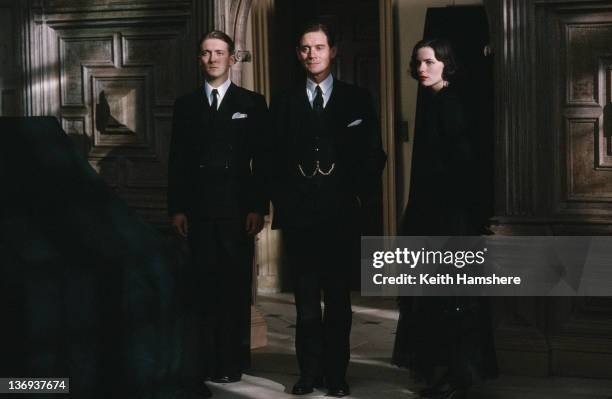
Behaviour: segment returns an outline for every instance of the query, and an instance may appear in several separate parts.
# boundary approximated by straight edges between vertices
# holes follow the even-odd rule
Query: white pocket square
[[[232,119],[243,119],[249,117],[247,116],[249,115],[245,114],[239,112],[237,112],[232,115]]]
[[[348,127],[352,127],[357,126],[361,124],[363,120],[361,119],[357,119],[355,120],[346,126]]]

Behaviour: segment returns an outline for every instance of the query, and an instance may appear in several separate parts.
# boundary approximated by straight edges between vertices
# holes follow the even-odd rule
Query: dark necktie
[[[313,110],[319,113],[323,111],[323,98],[322,91],[319,85],[317,85],[315,89],[315,97],[313,101]]]
[[[213,113],[217,113],[216,112],[218,108],[218,102],[217,98],[218,94],[218,90],[217,89],[213,89],[211,92],[212,96],[212,101],[210,106]]]

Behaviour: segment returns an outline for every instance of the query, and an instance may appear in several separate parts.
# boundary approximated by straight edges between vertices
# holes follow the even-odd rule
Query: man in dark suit
[[[349,387],[345,378],[349,357],[349,339],[352,317],[350,298],[350,269],[359,267],[359,242],[358,223],[359,207],[366,205],[377,195],[381,180],[380,174],[385,162],[376,115],[371,98],[367,91],[336,79],[330,73],[331,64],[337,52],[333,34],[325,23],[317,20],[305,27],[299,39],[297,55],[306,72],[305,82],[274,100],[271,107],[275,148],[275,154],[271,169],[274,212],[273,228],[282,228],[285,247],[295,284],[294,289],[297,315],[296,348],[301,377],[294,386],[291,393],[299,395],[310,393],[314,388],[325,383],[331,396],[341,397],[349,394]],[[322,290],[325,304],[323,313],[320,304]]]
[[[229,78],[230,68],[235,62],[233,40],[223,32],[211,31],[201,39],[199,60],[206,78],[204,86],[178,99],[175,103],[169,161],[168,206],[173,225],[180,235],[188,238],[192,255],[191,266],[184,276],[190,287],[186,288],[187,321],[183,358],[183,384],[189,395],[211,396],[203,381],[203,377],[211,377],[212,381],[222,383],[238,381],[249,362],[251,273],[253,253],[253,238],[263,227],[263,215],[267,213],[269,200],[264,193],[263,175],[261,165],[267,109],[263,96],[234,85]]]

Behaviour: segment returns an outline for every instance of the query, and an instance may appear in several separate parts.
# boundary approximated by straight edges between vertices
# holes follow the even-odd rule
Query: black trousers
[[[245,219],[205,220],[191,221],[189,228],[189,242],[192,254],[190,269],[185,274],[185,298],[186,315],[182,370],[183,381],[189,384],[198,384],[206,377],[239,374],[250,365],[250,325],[251,283],[253,252],[253,238],[245,233]]]
[[[351,260],[358,249],[358,236],[354,229],[342,224],[337,224],[330,226],[319,226],[304,228],[284,229],[284,241],[293,279],[297,318],[296,333],[296,350],[301,376],[307,378],[326,377],[329,384],[344,381],[350,355],[350,344],[349,340],[352,318],[350,294],[350,267],[360,267]],[[323,294],[324,310],[321,309],[321,291]]]

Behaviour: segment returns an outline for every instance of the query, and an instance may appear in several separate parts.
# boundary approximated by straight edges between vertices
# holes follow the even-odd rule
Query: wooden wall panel
[[[146,35],[122,36],[122,48],[123,52],[122,61],[122,66],[126,68],[138,66],[145,66],[153,68],[154,72],[154,98],[156,106],[165,106],[172,105],[177,95],[178,80],[180,76],[180,70],[177,63],[180,55],[177,47],[176,38],[170,35],[164,36],[158,36],[153,33],[150,35]]]
[[[540,163],[538,167],[544,177],[547,172],[557,188],[549,213],[554,234],[581,235],[609,234],[612,223],[612,176],[609,137],[605,135],[605,109],[608,105],[610,96],[607,73],[610,68],[610,50],[612,46],[612,7],[604,2],[585,8],[581,7],[583,2],[577,1],[558,4],[551,2],[539,10],[542,19],[540,47],[547,36],[547,48],[541,60],[544,64],[557,65],[550,74],[538,69],[538,78],[547,90],[539,90],[539,102],[549,102],[551,112],[545,114],[540,106],[542,137],[552,144],[551,150],[556,153],[554,164]],[[550,374],[557,375],[610,378],[612,374],[612,300],[605,298],[549,298],[546,303],[546,332],[550,353]],[[562,226],[563,221],[572,221],[574,227]]]
[[[601,0],[485,0],[491,21],[496,75],[496,212],[494,232],[504,235],[609,235],[612,231],[612,182],[610,129],[610,63],[612,43],[612,3]],[[608,298],[549,297],[545,298],[500,298],[495,300],[496,342],[502,371],[522,374],[597,377],[612,378],[612,300]]]
[[[547,61],[562,65],[561,71],[555,78],[558,86],[565,89],[556,98],[561,98],[563,106],[557,111],[563,116],[556,140],[565,143],[557,166],[559,194],[552,205],[552,213],[561,216],[568,214],[578,217],[582,215],[592,215],[595,210],[599,210],[599,215],[612,216],[612,168],[611,138],[605,131],[604,111],[610,99],[608,78],[610,67],[610,54],[609,50],[612,46],[612,12],[586,12],[581,10],[574,13],[555,14],[554,18],[562,33],[559,38],[558,48],[563,49]]]
[[[177,97],[197,87],[200,75],[195,55],[197,40],[205,30],[212,28],[210,1],[136,1],[90,0],[84,1],[38,0],[22,4],[27,34],[25,38],[26,82],[29,88],[25,113],[31,115],[55,115],[90,163],[133,209],[148,221],[161,227],[169,226],[166,213],[167,160],[171,130],[172,105]]]
[[[83,87],[84,83],[83,76],[83,68],[98,66],[114,66],[113,35],[106,35],[102,37],[71,37],[69,33],[58,38],[59,44],[60,79],[61,101],[61,107],[78,106],[85,106],[85,98],[86,94]]]
[[[595,119],[582,118],[584,119],[569,119],[567,122],[567,129],[569,141],[568,146],[568,160],[569,164],[568,173],[568,177],[569,185],[566,199],[576,201],[599,201],[612,200],[612,176],[609,171],[598,169],[595,155],[597,150],[597,139],[599,135],[599,121]]]

